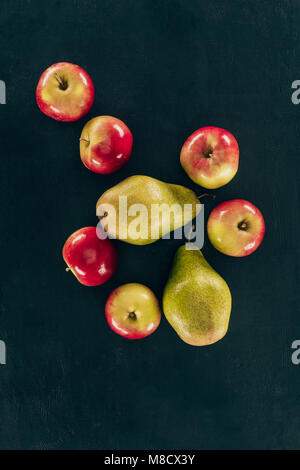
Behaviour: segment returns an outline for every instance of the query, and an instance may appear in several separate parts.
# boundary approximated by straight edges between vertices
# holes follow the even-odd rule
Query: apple
[[[257,249],[261,243],[265,232],[265,224],[263,216],[259,209],[246,200],[237,199],[224,202],[217,206],[210,214],[207,225],[208,236],[212,244],[216,249],[225,254],[230,256],[241,257],[249,255]]]
[[[43,113],[52,118],[59,121],[76,121],[86,114],[90,109],[94,101],[94,86],[90,77],[87,72],[77,65],[65,62],[61,62],[51,66],[43,72],[38,83],[36,91],[36,98],[38,106]]]
[[[110,295],[107,301],[105,309],[106,318],[113,331],[120,335],[129,339],[137,339],[146,337],[155,331],[160,324],[161,316],[161,312],[157,298],[151,290],[144,285],[136,283],[129,283],[116,288]]]
[[[238,169],[239,159],[239,148],[236,140],[232,134],[225,130],[217,127],[203,127],[191,134],[185,142],[181,150],[180,159],[181,164],[188,175],[194,182],[207,189],[216,189],[228,183],[235,175]]]
[[[82,131],[80,139],[80,152],[81,160],[87,168],[97,173],[105,174],[109,174],[114,172],[121,168],[128,160],[131,154],[133,138],[129,129],[123,121],[111,116],[100,116],[92,119],[86,123]]]
[[[111,278],[115,271],[118,263],[118,258],[116,250],[110,239],[103,237],[99,238],[98,228],[94,227],[86,227],[78,230],[71,235],[64,244],[63,251],[63,257],[68,267],[66,270],[72,272],[80,283],[89,286],[101,285]]]

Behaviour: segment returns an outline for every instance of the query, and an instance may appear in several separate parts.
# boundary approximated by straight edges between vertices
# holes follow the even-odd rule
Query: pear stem
[[[99,216],[98,217],[100,221],[104,218],[107,217],[108,213],[109,212],[104,212],[104,214]]]
[[[213,201],[216,197],[216,195],[211,193],[205,193],[196,197],[199,199],[199,200],[203,198],[204,197],[209,197],[213,199]]]

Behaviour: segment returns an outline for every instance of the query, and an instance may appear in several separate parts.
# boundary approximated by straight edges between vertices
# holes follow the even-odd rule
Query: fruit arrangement
[[[101,285],[109,280],[117,268],[118,256],[111,237],[136,245],[146,245],[185,225],[196,217],[201,209],[199,198],[192,190],[179,185],[169,184],[148,176],[134,175],[122,181],[102,194],[96,205],[96,212],[102,227],[84,227],[74,232],[66,241],[63,248],[63,258],[67,265],[67,271],[71,271],[80,283],[87,286]],[[200,346],[212,344],[224,337],[227,331],[231,312],[231,294],[227,283],[209,264],[196,244],[189,240],[186,244],[179,247],[175,255],[172,268],[164,290],[162,303],[165,316],[180,338],[189,345]],[[216,189],[230,182],[237,172],[239,163],[239,146],[234,136],[226,130],[215,127],[202,127],[190,135],[183,145],[180,155],[181,165],[192,181],[204,188]],[[37,103],[41,111],[51,118],[61,121],[76,121],[85,115],[92,107],[95,92],[93,83],[87,72],[77,65],[63,62],[52,65],[41,76],[36,89]],[[258,208],[248,201],[237,199],[224,202],[215,207],[208,218],[207,229],[209,240],[218,251],[233,257],[244,257],[254,252],[261,244],[265,231],[264,219]],[[83,128],[80,138],[80,156],[83,163],[89,170],[101,174],[110,174],[120,169],[130,158],[133,141],[132,133],[124,122],[112,116],[98,116],[88,121]],[[105,313],[108,324],[114,332],[128,339],[138,339],[151,335],[160,324],[161,314],[159,302],[155,295],[148,287],[138,283],[131,283],[118,287],[110,294],[105,307]],[[189,213],[182,215],[182,208],[189,206]],[[135,216],[140,207],[140,217]],[[124,203],[127,207],[124,215]]]

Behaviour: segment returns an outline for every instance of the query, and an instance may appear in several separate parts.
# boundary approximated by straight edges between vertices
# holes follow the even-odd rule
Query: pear
[[[163,311],[168,321],[175,330],[181,339],[187,343],[194,346],[202,346],[214,343],[224,337],[227,332],[231,310],[231,294],[228,286],[224,279],[210,266],[199,249],[194,244],[188,243],[179,248],[176,252],[172,267],[163,295]]]
[[[199,213],[201,206],[195,193],[188,188],[178,185],[166,183],[151,177],[140,175],[134,175],[124,180],[104,193],[97,202],[96,209],[103,228],[110,236],[135,245],[146,245],[154,242],[170,232],[188,223]]]

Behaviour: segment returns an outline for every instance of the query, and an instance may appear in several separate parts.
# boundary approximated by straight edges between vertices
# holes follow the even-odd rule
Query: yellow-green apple
[[[160,324],[161,316],[161,312],[158,300],[152,291],[144,285],[136,283],[129,283],[116,288],[110,295],[106,303],[105,312],[108,323],[112,330],[118,334],[129,339],[137,339],[145,337],[153,333]]]
[[[61,62],[51,66],[43,72],[38,83],[36,91],[36,97],[37,103],[41,111],[48,116],[56,120],[63,121],[76,121],[86,114],[90,109],[94,101],[94,86],[90,77],[84,69],[74,64],[65,62]]]
[[[263,216],[259,209],[251,203],[245,200],[237,199],[224,202],[217,206],[211,213],[208,220],[207,227],[208,235],[211,242],[214,247],[221,252],[227,255],[238,257],[247,256],[256,250],[261,243],[265,232],[265,224]]]
[[[129,129],[123,121],[111,116],[100,116],[92,119],[86,123],[82,131],[80,139],[80,154],[82,161],[87,168],[97,173],[106,174],[113,173],[122,167],[128,160],[131,154],[133,138]]]
[[[239,148],[236,140],[231,133],[223,129],[215,127],[203,127],[191,134],[184,144],[181,151],[180,160],[182,166],[188,175],[194,182],[207,189],[216,189],[228,183],[235,175],[238,169],[239,159]]]

